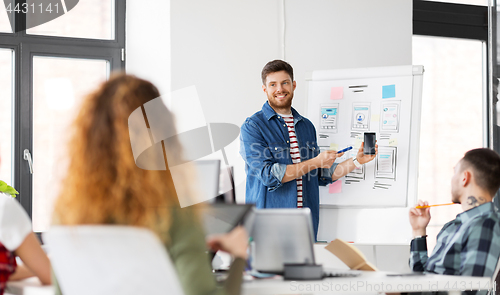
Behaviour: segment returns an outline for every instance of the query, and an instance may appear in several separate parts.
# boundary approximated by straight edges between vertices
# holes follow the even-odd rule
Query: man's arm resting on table
[[[425,234],[423,237],[414,238],[411,242],[410,247],[410,258],[409,262],[410,268],[413,271],[423,272],[427,263],[428,257],[427,247]]]

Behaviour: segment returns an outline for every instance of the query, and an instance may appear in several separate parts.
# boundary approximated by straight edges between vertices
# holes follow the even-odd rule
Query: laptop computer
[[[268,273],[283,274],[284,270],[284,264],[316,264],[313,247],[314,241],[311,213],[309,208],[302,209],[265,209],[255,210],[255,217],[251,235],[253,242],[251,243],[252,269],[259,272]],[[330,268],[323,270],[324,276],[355,276],[361,273],[357,271],[343,270]]]

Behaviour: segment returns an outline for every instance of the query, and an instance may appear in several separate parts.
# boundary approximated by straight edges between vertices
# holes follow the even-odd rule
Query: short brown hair
[[[474,177],[477,185],[489,192],[492,197],[494,196],[500,187],[500,155],[496,152],[487,148],[479,148],[468,151],[463,158],[461,167],[462,171],[467,168],[471,167],[474,173]]]
[[[267,63],[262,70],[261,77],[262,77],[262,81],[265,86],[266,82],[266,77],[271,73],[279,72],[280,71],[284,71],[288,73],[293,83],[294,79],[293,76],[293,69],[291,65],[286,62],[282,60],[274,60]]]

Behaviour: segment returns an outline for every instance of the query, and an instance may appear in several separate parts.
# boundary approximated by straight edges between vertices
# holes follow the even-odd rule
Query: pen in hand
[[[352,146],[348,147],[344,149],[337,152],[337,154],[343,153],[352,149]]]
[[[417,206],[414,208],[418,209],[422,209],[431,207],[442,206],[453,205],[457,203],[447,203],[445,204],[441,204],[431,205],[421,206]]]

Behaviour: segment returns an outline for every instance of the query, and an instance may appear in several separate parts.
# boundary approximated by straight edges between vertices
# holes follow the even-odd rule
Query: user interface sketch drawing
[[[397,151],[397,147],[385,147],[387,146],[381,147],[379,146],[378,152],[377,156],[375,160],[376,161],[375,166],[375,178],[388,179],[396,180],[396,167]]]
[[[339,105],[338,103],[336,104],[325,104],[321,105],[320,112],[321,119],[320,120],[321,124],[320,122],[320,132],[326,132],[337,133],[337,120],[339,109]]]
[[[361,168],[357,168],[352,171],[345,176],[345,180],[346,184],[357,183],[365,179],[365,170],[363,165]],[[358,148],[352,148],[354,149],[350,151],[349,150],[348,155],[345,155],[345,159],[355,157],[358,151]]]
[[[365,170],[363,165],[361,168],[356,168],[351,172],[346,175],[346,180],[345,178],[346,183],[358,182],[360,180],[364,180],[365,178]]]
[[[338,180],[335,186],[319,186],[320,206],[371,208],[405,207],[416,194],[418,163],[418,134],[420,123],[421,95],[423,66],[397,66],[391,67],[314,71],[307,78],[307,117],[315,126],[317,133],[317,142],[321,150],[341,150],[352,146],[351,151],[346,151],[342,157],[336,159],[337,165],[364,152],[362,148],[365,133],[375,133],[378,147],[378,154],[372,161],[365,163]],[[384,86],[397,91],[397,96],[392,93],[380,91]]]
[[[399,130],[399,117],[400,101],[393,101],[386,103],[382,104],[380,118],[380,130],[386,132],[393,132],[397,133]]]
[[[361,130],[366,131],[368,131],[370,126],[369,124],[370,120],[370,103],[353,103],[352,110],[352,130],[361,131]]]

